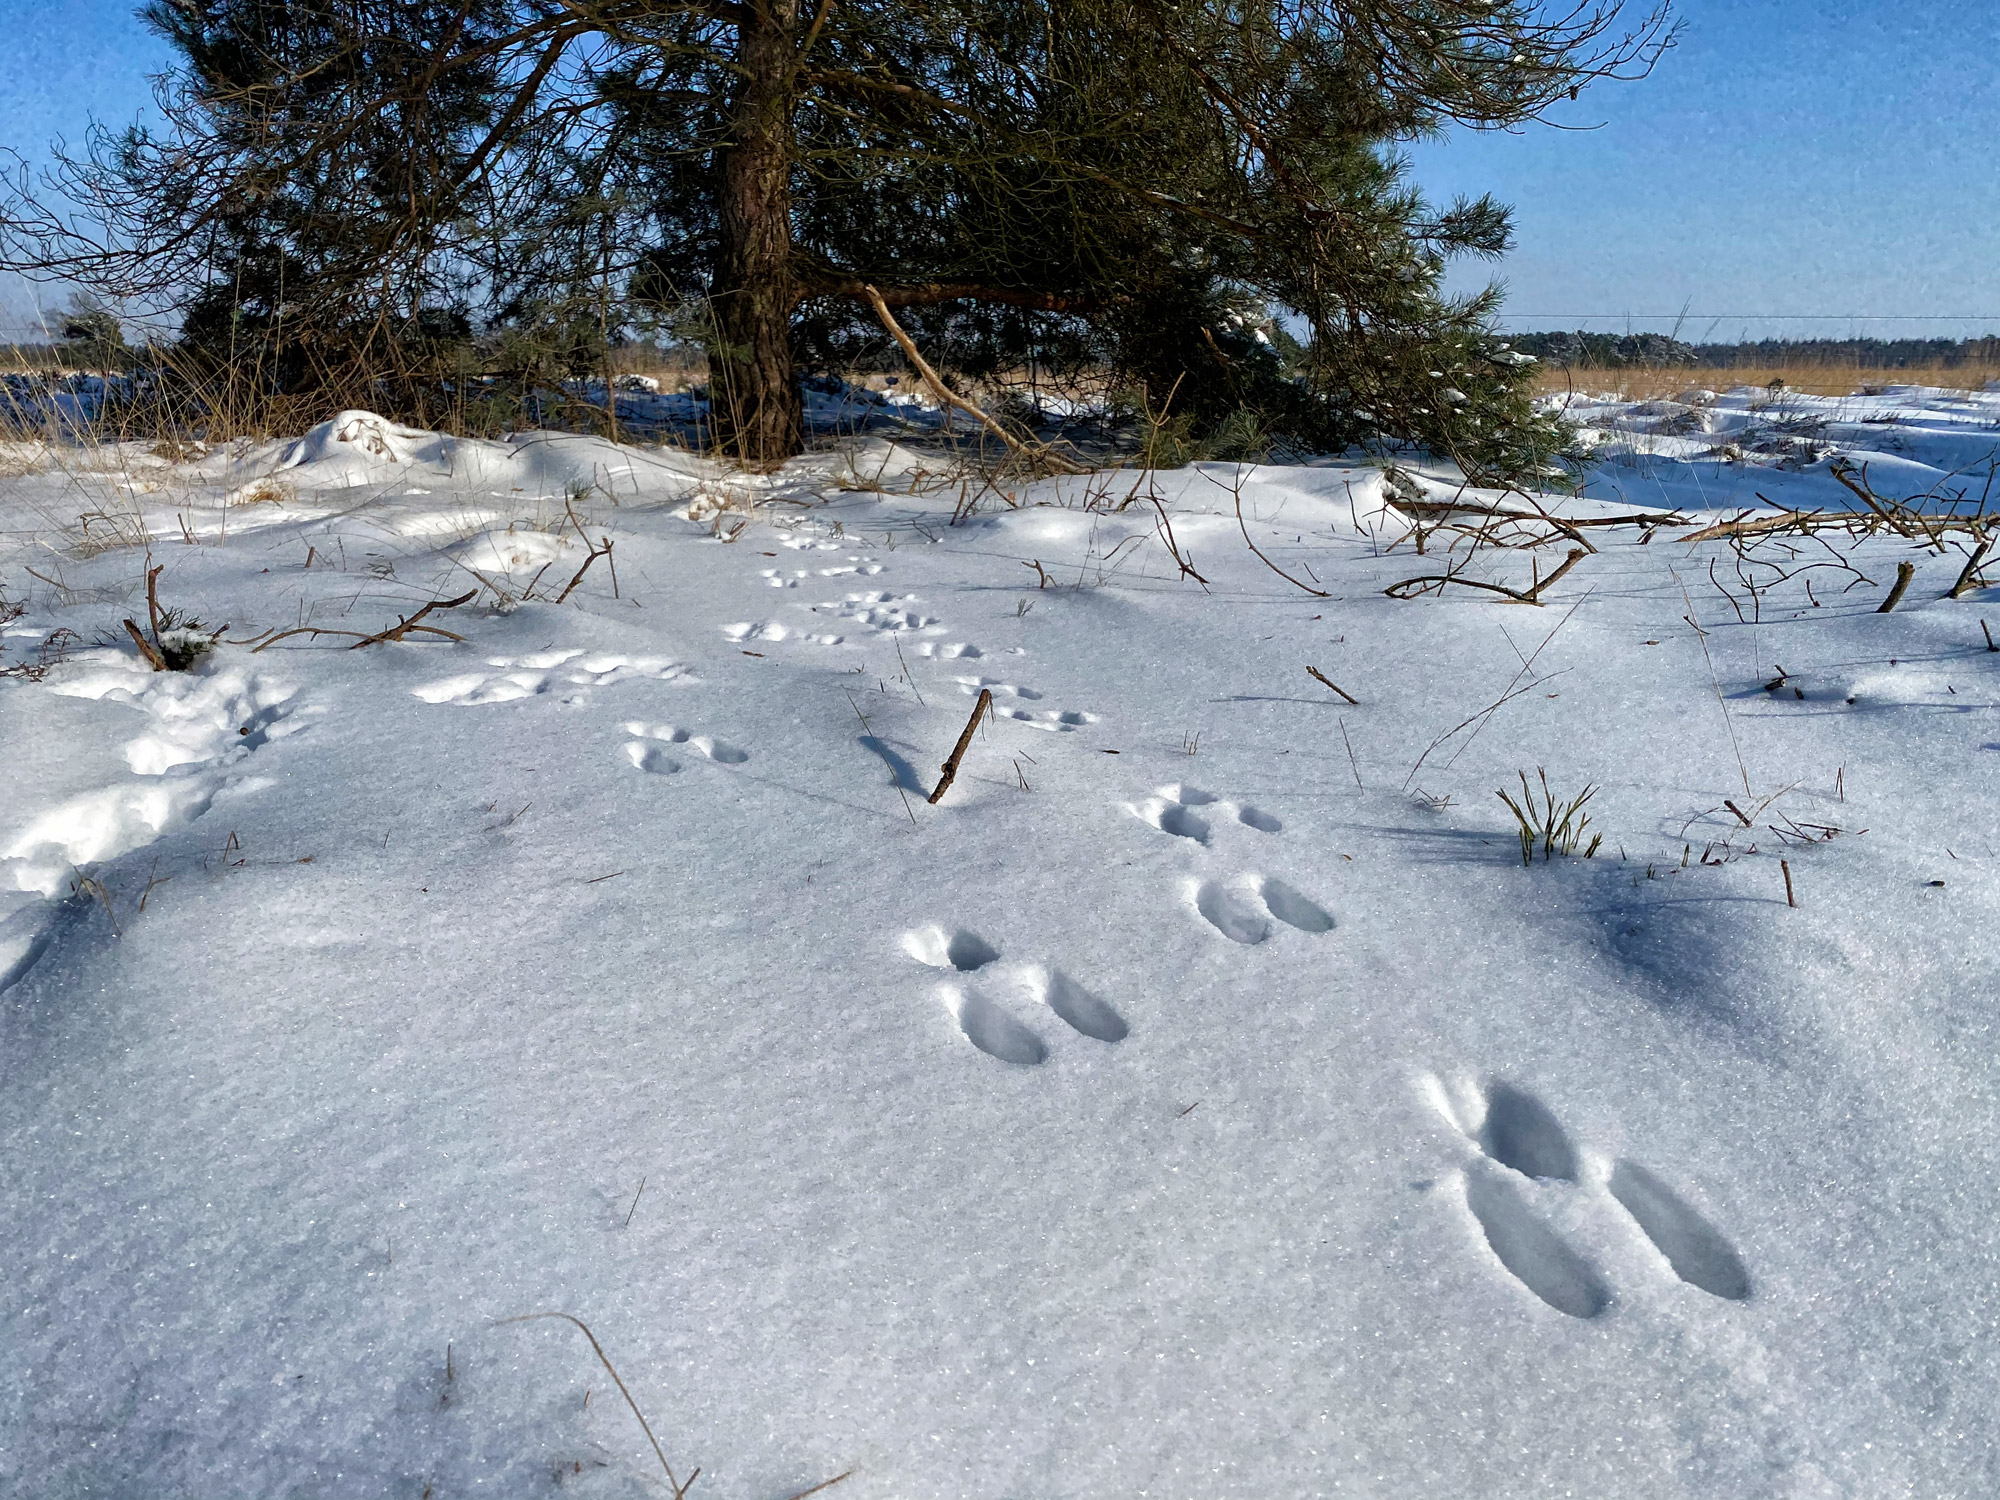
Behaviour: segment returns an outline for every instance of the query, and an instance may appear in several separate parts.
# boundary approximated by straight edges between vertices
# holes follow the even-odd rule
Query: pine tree
[[[484,0],[157,0],[147,13],[184,58],[165,136],[129,135],[75,170],[69,186],[100,208],[107,234],[95,250],[15,204],[14,239],[33,239],[44,264],[187,298],[193,280],[233,317],[322,321],[344,306],[363,358],[383,359],[439,303],[489,318],[574,318],[634,301],[697,321],[708,350],[718,440],[742,461],[770,464],[801,447],[800,362],[835,358],[868,329],[867,287],[972,368],[1050,347],[1141,387],[1149,404],[1211,428],[1242,417],[1315,445],[1386,433],[1454,452],[1475,472],[1503,476],[1535,467],[1553,439],[1521,397],[1521,364],[1490,337],[1491,297],[1451,300],[1440,291],[1446,258],[1504,249],[1508,218],[1490,199],[1433,211],[1404,182],[1394,145],[1457,122],[1485,128],[1528,120],[1593,78],[1642,73],[1672,39],[1663,9],[1621,31],[1618,0],[1576,10],[1529,0]],[[1301,331],[1289,363],[1271,335]]]

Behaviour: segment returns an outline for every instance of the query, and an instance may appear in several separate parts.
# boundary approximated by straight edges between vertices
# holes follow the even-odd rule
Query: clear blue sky
[[[1648,81],[1589,90],[1562,118],[1594,130],[1467,134],[1412,149],[1417,179],[1435,198],[1489,191],[1515,206],[1519,245],[1500,264],[1467,266],[1458,282],[1505,281],[1512,326],[1666,329],[1686,305],[1685,336],[2000,333],[2000,0],[1682,0],[1683,38]],[[166,52],[132,17],[132,0],[5,0],[0,5],[0,144],[39,158],[53,136],[80,142],[91,120],[122,126],[148,104],[147,74],[165,66]],[[0,274],[0,336],[24,337],[38,294]],[[1773,321],[1771,315],[1823,315],[1830,321]],[[42,290],[42,305],[60,305],[62,292]]]

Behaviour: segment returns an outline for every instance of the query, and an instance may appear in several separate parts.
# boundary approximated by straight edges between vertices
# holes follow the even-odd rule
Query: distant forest
[[[1677,365],[1719,369],[1830,366],[1870,369],[1941,368],[2000,363],[2000,336],[1966,340],[1932,339],[1822,339],[1690,344],[1659,334],[1626,335],[1560,331],[1511,335],[1513,348],[1547,362],[1581,368],[1607,369]]]

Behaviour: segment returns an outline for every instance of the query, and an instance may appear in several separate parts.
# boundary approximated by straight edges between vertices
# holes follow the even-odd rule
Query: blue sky
[[[1436,198],[1490,191],[1515,207],[1518,247],[1500,263],[1465,266],[1457,283],[1506,282],[1508,322],[1522,328],[1668,329],[1685,305],[1684,337],[2000,334],[2000,0],[1682,0],[1682,40],[1646,82],[1596,87],[1562,115],[1564,123],[1597,128],[1470,134],[1412,148],[1416,180]],[[166,50],[133,19],[131,0],[7,0],[0,66],[0,144],[39,158],[53,136],[80,141],[92,120],[122,126],[148,104],[147,74],[166,65]],[[38,294],[0,275],[0,337],[26,337]],[[42,290],[43,305],[60,305],[62,292]]]

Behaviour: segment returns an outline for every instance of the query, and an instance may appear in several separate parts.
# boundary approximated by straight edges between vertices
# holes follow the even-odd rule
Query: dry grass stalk
[[[594,1334],[583,1321],[565,1312],[548,1311],[496,1320],[495,1327],[547,1319],[558,1319],[570,1323],[583,1333],[605,1369],[610,1375],[640,1425],[660,1462],[675,1500],[684,1500],[688,1489],[701,1472],[699,1468],[693,1471],[685,1482],[677,1479],[645,1416]]]

